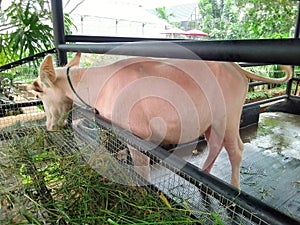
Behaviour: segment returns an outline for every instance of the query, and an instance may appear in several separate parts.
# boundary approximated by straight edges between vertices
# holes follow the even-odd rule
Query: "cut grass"
[[[115,183],[102,176],[85,163],[79,151],[75,151],[76,147],[71,132],[47,132],[40,128],[30,128],[26,134],[16,140],[2,141],[0,149],[1,157],[0,165],[1,178],[0,200],[1,206],[0,224],[124,224],[205,224],[205,222],[191,218],[192,211],[183,208],[175,202],[167,200],[163,195],[148,189],[136,186],[128,186]],[[58,144],[64,142],[64,146]],[[7,187],[8,183],[12,184]]]

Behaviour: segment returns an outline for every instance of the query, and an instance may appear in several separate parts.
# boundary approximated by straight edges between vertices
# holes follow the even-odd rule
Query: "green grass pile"
[[[18,134],[10,136],[11,139],[2,141],[0,147],[1,158],[0,163],[0,224],[121,224],[200,224],[201,222],[191,217],[191,211],[183,208],[175,203],[166,199],[164,195],[141,187],[121,185],[111,181],[91,168],[83,159],[80,151],[73,151],[77,148],[74,141],[72,132],[47,132],[40,128],[30,128],[22,135]]]

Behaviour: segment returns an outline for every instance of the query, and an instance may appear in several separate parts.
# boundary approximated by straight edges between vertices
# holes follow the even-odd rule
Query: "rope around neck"
[[[95,108],[86,103],[78,94],[75,89],[73,85],[72,84],[70,76],[70,68],[72,67],[67,67],[67,69],[66,73],[68,82],[72,91],[79,100],[86,106],[87,106],[87,108],[91,109],[96,113],[94,114],[99,114],[98,110]]]

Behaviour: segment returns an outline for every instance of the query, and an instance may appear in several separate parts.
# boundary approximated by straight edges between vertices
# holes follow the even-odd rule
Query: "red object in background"
[[[208,36],[208,34],[201,31],[197,29],[191,29],[193,30],[186,31],[184,34],[184,35],[189,36],[195,36],[193,37],[200,36]]]

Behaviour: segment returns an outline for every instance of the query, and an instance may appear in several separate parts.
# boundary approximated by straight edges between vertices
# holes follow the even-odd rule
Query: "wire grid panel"
[[[26,121],[33,121],[42,119],[46,116],[40,105],[39,101],[33,101],[31,102],[23,102],[19,104],[15,103],[1,104],[0,107],[0,128],[4,128],[8,126],[21,125],[22,123],[26,123]]]
[[[193,178],[181,172],[175,172],[176,168],[170,168],[170,165],[164,164],[163,162],[158,165],[155,165],[152,169],[152,178],[156,187],[175,201],[192,210],[194,216],[207,222],[206,224],[215,224],[215,220],[211,215],[215,215],[225,224],[243,224],[248,225],[253,224],[270,224],[256,215],[256,212],[251,212],[239,206],[233,201],[219,194],[204,184],[197,185],[198,182]]]
[[[0,72],[0,127],[3,127],[24,121],[41,119],[45,116],[44,112],[41,106],[37,107],[37,106],[42,104],[37,99],[34,92],[30,90],[30,83],[37,77],[38,73],[38,61],[29,61],[23,64],[18,66],[12,65],[12,68],[4,70]]]
[[[132,140],[126,140],[117,132],[100,124],[89,114],[82,113],[78,110],[74,110],[72,115],[69,119],[69,123],[73,129],[68,129],[57,137],[57,132],[46,132],[47,136],[47,142],[55,142],[62,152],[66,151],[81,152],[82,156],[88,164],[103,176],[117,183],[127,185],[152,185],[152,187],[161,191],[173,201],[180,203],[183,207],[191,211],[192,215],[207,222],[205,224],[215,224],[217,219],[226,224],[273,224],[263,220],[257,210],[250,211],[237,204],[235,199],[227,198],[214,190],[214,189],[195,178],[167,161],[150,153],[145,149],[145,154],[150,157],[150,177],[146,177],[137,170],[132,161],[133,161],[128,149],[133,146],[137,149],[137,145],[133,145]],[[20,142],[24,136],[29,136],[41,129],[45,129],[45,119],[19,122],[0,129],[1,148]],[[142,153],[139,160],[144,160],[145,156]],[[68,130],[73,134],[69,135]],[[236,198],[240,197],[237,194]]]
[[[17,221],[22,221],[22,213],[30,212],[37,219],[41,219],[52,216],[46,208],[41,206],[36,202],[43,202],[50,201],[52,197],[49,191],[49,187],[44,182],[39,182],[38,186],[35,186],[36,180],[41,180],[41,171],[45,171],[54,159],[40,160],[37,158],[45,156],[45,152],[51,155],[51,150],[55,145],[58,153],[74,147],[72,140],[72,134],[66,131],[58,132],[47,132],[45,129],[45,121],[38,120],[34,121],[29,121],[0,128],[0,184],[1,188],[0,193],[1,210],[0,217],[0,221],[10,221],[10,217],[16,221],[11,223],[18,223]]]
[[[172,166],[161,159],[148,153],[137,160],[143,161],[145,156],[150,156],[150,177],[146,177],[137,170],[133,163],[132,156],[127,149],[132,147],[122,137],[118,136],[118,131],[114,132],[111,128],[107,128],[90,118],[90,114],[86,114],[82,111],[74,110],[72,117],[72,125],[76,135],[79,144],[93,146],[91,151],[82,153],[86,156],[87,162],[92,163],[92,166],[103,175],[119,183],[127,185],[150,185],[166,194],[171,200],[181,204],[183,208],[190,210],[194,216],[207,222],[204,224],[216,224],[216,218],[226,224],[265,225],[270,224],[259,217],[256,212],[251,212],[238,205],[233,201],[217,193],[208,186],[196,180],[192,177],[186,174],[179,169]],[[93,163],[93,158],[104,160],[108,160],[105,168]],[[143,168],[144,172],[147,169]]]
[[[120,140],[115,133],[110,130],[98,125],[87,115],[77,110],[73,110],[71,120],[69,121],[72,126],[76,143],[83,157],[92,168],[104,177],[112,181],[122,185],[137,186],[141,186],[149,184],[142,176],[135,172],[134,166],[131,159],[128,146],[125,142]]]

